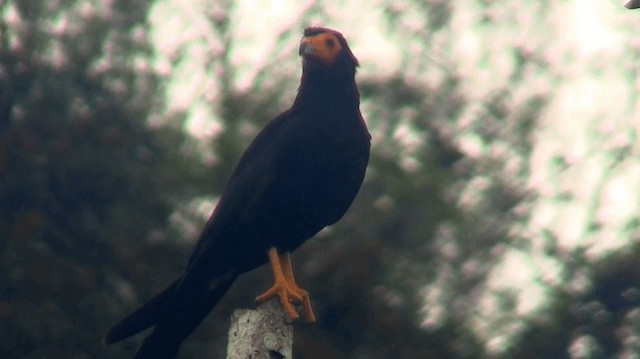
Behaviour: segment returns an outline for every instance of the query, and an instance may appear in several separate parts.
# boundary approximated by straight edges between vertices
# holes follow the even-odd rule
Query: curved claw
[[[263,302],[277,295],[280,303],[287,316],[292,320],[297,320],[299,316],[295,308],[291,303],[298,304],[302,304],[302,310],[305,321],[311,323],[315,322],[315,317],[311,308],[309,295],[307,291],[297,286],[293,277],[289,253],[286,253],[280,258],[275,247],[271,247],[268,253],[270,262],[274,276],[274,285],[262,294],[256,297],[256,302]]]
[[[263,293],[261,295],[257,296],[255,300],[260,303],[265,301],[275,296],[278,296],[279,301],[283,309],[287,315],[291,320],[297,320],[299,317],[295,308],[291,303],[295,301],[298,302],[302,302],[302,297],[300,297],[295,293],[291,291],[287,287],[285,283],[282,284],[276,283],[273,286]]]

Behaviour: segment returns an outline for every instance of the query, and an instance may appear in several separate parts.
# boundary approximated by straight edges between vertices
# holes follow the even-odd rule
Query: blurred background
[[[583,0],[423,0],[333,1],[117,0],[0,0],[0,358],[130,358],[141,337],[106,348],[100,340],[109,327],[177,276],[242,151],[265,123],[292,103],[301,73],[297,47],[305,25],[325,25],[343,32],[361,63],[357,78],[362,96],[362,110],[373,137],[371,162],[360,194],[343,220],[310,240],[293,255],[299,284],[310,290],[318,324],[295,326],[295,358],[573,358],[640,358],[640,158],[640,100],[640,12],[626,10],[619,1]],[[234,308],[254,306],[252,299],[272,282],[268,267],[245,275],[183,346],[180,358],[224,358],[229,317]]]

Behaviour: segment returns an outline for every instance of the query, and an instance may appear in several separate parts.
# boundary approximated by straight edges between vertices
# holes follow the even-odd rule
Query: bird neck
[[[355,73],[328,74],[323,72],[308,71],[304,71],[302,75],[301,83],[293,106],[297,108],[313,107],[314,109],[329,110],[336,106],[347,108],[357,109],[359,105],[359,94],[355,80]]]

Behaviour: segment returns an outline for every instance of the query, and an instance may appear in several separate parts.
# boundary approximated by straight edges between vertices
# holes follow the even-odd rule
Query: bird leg
[[[256,298],[256,302],[263,302],[277,295],[282,308],[291,320],[295,320],[300,317],[291,303],[302,304],[305,321],[310,322],[315,322],[315,317],[311,308],[308,292],[298,287],[294,280],[289,253],[285,253],[281,258],[275,247],[271,247],[268,252],[268,256],[274,277],[274,285],[265,292]]]
[[[299,287],[296,283],[294,278],[293,273],[289,252],[285,252],[283,256],[280,258],[283,269],[285,280],[290,288],[292,290],[298,294],[302,299],[302,311],[304,315],[305,321],[309,323],[313,323],[316,321],[315,316],[311,307],[309,295],[307,291]]]

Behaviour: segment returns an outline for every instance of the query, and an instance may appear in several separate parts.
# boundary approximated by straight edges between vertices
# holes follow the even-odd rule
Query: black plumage
[[[291,108],[270,121],[249,146],[238,163],[187,264],[183,274],[164,290],[112,328],[104,340],[109,344],[119,341],[150,327],[155,327],[137,352],[136,358],[172,358],[177,354],[180,344],[200,323],[240,274],[267,263],[269,250],[274,248],[281,253],[291,252],[323,228],[336,222],[344,215],[360,188],[369,158],[370,137],[359,109],[359,95],[355,80],[357,62],[341,33],[329,29],[313,27],[305,29],[299,52],[303,58],[303,72],[297,96]]]

